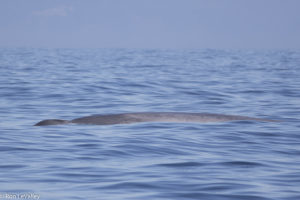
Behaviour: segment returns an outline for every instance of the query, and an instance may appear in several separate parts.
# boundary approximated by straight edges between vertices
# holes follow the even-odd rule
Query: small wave
[[[158,164],[158,166],[175,168],[180,167],[195,167],[207,165],[202,163],[196,162],[179,162],[177,163],[170,163]]]
[[[266,165],[257,162],[243,161],[229,161],[227,162],[220,162],[217,164],[222,165],[228,167],[239,167],[244,168],[257,167],[261,167]]]

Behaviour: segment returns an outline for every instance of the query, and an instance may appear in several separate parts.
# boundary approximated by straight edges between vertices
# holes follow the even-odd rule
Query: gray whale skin
[[[195,113],[173,112],[142,112],[138,113],[131,113],[113,114],[95,115],[84,117],[78,118],[71,120],[49,119],[41,121],[35,124],[35,126],[59,125],[64,124],[79,124],[102,125],[125,124],[148,122],[162,122],[185,123],[204,123],[215,122],[238,121],[242,120],[251,121],[274,122],[278,122],[277,120],[273,120],[260,118],[256,118],[243,116],[233,115],[216,114],[206,113]]]

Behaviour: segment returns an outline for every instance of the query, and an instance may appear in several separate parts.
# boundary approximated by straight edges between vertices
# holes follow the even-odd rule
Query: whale
[[[34,126],[62,125],[66,124],[99,125],[104,125],[127,124],[148,122],[156,122],[179,123],[212,123],[217,122],[240,121],[250,121],[273,122],[278,122],[278,120],[251,117],[236,115],[219,114],[207,113],[198,113],[176,112],[140,112],[136,113],[131,113],[109,114],[105,114],[95,115],[77,118],[70,120],[53,119],[49,119],[43,120],[35,124]]]

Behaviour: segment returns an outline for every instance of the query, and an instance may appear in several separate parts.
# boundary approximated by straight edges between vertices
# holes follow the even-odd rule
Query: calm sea
[[[85,49],[23,49],[0,49],[0,199],[84,200],[88,199],[103,200],[190,200],[194,199],[221,200],[300,200],[300,51],[284,51],[192,50]],[[96,114],[100,114],[151,111],[204,112],[241,115],[283,120],[279,123],[253,122],[235,122],[200,124],[194,123],[143,123],[137,124],[97,126],[93,125],[67,125],[43,127],[32,126],[38,121],[51,118],[69,119]]]

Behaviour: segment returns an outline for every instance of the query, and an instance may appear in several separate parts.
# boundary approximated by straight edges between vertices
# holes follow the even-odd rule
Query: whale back
[[[201,123],[218,122],[235,121],[244,120],[257,121],[272,122],[276,122],[276,120],[249,117],[236,115],[213,114],[209,113],[194,113],[172,112],[142,112],[140,113],[130,113],[116,114],[96,115],[78,118],[74,119],[70,121],[57,119],[52,119],[44,120],[34,125],[37,126],[56,125],[72,123],[81,124],[105,125],[122,124],[126,124],[144,122],[164,122],[187,123]]]
[[[218,122],[222,122],[240,120],[248,120],[272,122],[273,120],[259,118],[255,118],[243,116],[235,115],[214,114],[208,113],[195,113],[173,112],[141,112],[139,113],[132,113],[116,114],[100,115],[96,115],[85,117],[74,119],[70,121],[71,123],[84,124],[106,125],[117,124],[125,124],[145,122],[164,122],[185,123],[201,123]]]
[[[217,114],[207,113],[195,113],[175,112],[146,112],[142,113],[129,113],[127,114],[128,120],[126,121],[130,121],[130,120],[138,122],[165,122],[186,123],[203,123],[216,122],[237,121],[244,120],[257,121],[274,122],[277,120],[272,120],[260,118],[256,118],[244,116],[234,115]]]

